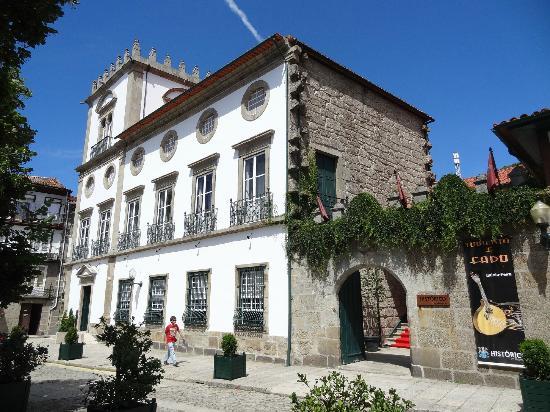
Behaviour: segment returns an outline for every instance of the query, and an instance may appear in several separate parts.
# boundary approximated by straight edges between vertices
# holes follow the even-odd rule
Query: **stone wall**
[[[286,338],[257,333],[235,332],[238,343],[237,351],[246,353],[248,359],[262,362],[273,363],[286,363],[287,342]],[[191,352],[202,355],[213,355],[216,353],[221,353],[221,345],[222,337],[224,333],[207,331],[200,328],[187,328],[182,330],[187,346],[178,340],[175,350],[182,352]],[[160,349],[165,349],[164,336],[164,330],[155,330],[151,332],[154,343],[154,347]]]
[[[311,58],[302,59],[302,70],[307,72],[304,91],[301,93],[309,138],[309,148],[323,151],[338,157],[337,166],[337,196],[343,198],[365,192],[373,194],[381,204],[386,204],[388,198],[397,195],[394,171],[398,171],[406,192],[409,196],[420,187],[429,187],[432,183],[430,148],[423,119],[354,80]]]
[[[444,256],[436,255],[407,254],[396,250],[384,250],[376,251],[356,249],[351,257],[335,262],[325,279],[313,278],[308,269],[298,262],[292,262],[292,363],[331,366],[340,364],[339,320],[338,290],[350,274],[364,267],[379,267],[395,276],[405,288],[411,339],[412,375],[420,377],[494,386],[518,387],[517,371],[477,365],[475,343],[467,281],[462,253]],[[512,250],[518,291],[527,338],[541,338],[550,344],[550,314],[549,255],[538,243],[538,230],[531,226],[528,232],[513,235]],[[450,308],[417,308],[416,296],[420,293],[450,294]]]

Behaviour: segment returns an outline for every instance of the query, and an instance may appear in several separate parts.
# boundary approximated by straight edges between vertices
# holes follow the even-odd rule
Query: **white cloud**
[[[240,18],[242,22],[255,38],[259,42],[263,41],[263,39],[251,23],[246,15],[237,5],[234,0],[225,0],[226,3],[233,12]]]

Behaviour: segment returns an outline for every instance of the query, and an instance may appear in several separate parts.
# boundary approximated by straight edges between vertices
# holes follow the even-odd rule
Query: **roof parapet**
[[[170,56],[166,55],[162,63],[157,61],[157,52],[155,48],[151,49],[147,57],[141,55],[141,46],[139,40],[135,39],[130,50],[126,48],[122,56],[117,56],[114,63],[110,63],[109,68],[104,70],[103,74],[100,74],[96,80],[92,81],[91,95],[96,92],[110,79],[118,73],[131,61],[136,61],[154,68],[159,71],[166,73],[192,83],[198,83],[200,80],[198,65],[194,67],[192,73],[187,73],[185,64],[183,60],[180,61],[177,67],[172,67],[172,60]]]

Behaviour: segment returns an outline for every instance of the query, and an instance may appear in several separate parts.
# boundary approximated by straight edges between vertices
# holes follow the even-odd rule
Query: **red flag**
[[[317,199],[316,197],[318,207],[320,211],[321,217],[322,217],[324,221],[328,221],[330,219],[326,210],[319,195],[317,195]]]
[[[493,154],[492,148],[489,148],[488,168],[487,173],[487,188],[489,192],[493,191],[497,185],[500,185],[498,174]]]
[[[404,208],[408,208],[409,207],[407,198],[406,197],[404,190],[402,186],[400,178],[396,170],[395,173],[397,185],[398,195],[399,201]]]

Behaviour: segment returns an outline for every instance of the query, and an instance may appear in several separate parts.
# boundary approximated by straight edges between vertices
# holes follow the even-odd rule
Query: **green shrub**
[[[540,380],[550,380],[550,349],[542,339],[528,339],[520,344],[520,351],[521,351],[525,368],[524,375],[526,378]]]
[[[26,342],[28,337],[24,330],[18,327],[14,327],[9,335],[0,335],[0,383],[19,382],[26,380],[32,371],[47,360],[48,349],[40,345],[36,347],[32,344]]]
[[[224,356],[229,357],[235,356],[238,344],[236,338],[233,334],[229,333],[223,335],[222,340],[221,346],[224,354]]]
[[[299,412],[352,412],[359,411],[382,412],[404,412],[410,410],[415,404],[399,397],[394,389],[390,389],[388,394],[376,387],[368,385],[359,374],[355,380],[350,381],[338,372],[333,372],[328,375],[316,380],[312,389],[304,374],[298,374],[298,382],[304,383],[311,391],[302,399],[298,399],[296,393],[291,393],[292,411]]]
[[[68,332],[71,327],[76,327],[76,318],[73,313],[73,311],[71,308],[68,315],[68,317],[66,312],[64,312],[60,321],[59,329],[57,330],[60,332]]]
[[[68,331],[67,331],[64,339],[66,344],[74,344],[78,343],[78,334],[77,329],[73,326],[71,327],[70,327]]]
[[[108,325],[104,318],[101,318],[100,323],[97,327],[104,331],[96,336],[98,340],[113,348],[113,352],[108,358],[116,370],[115,376],[102,377],[98,380],[90,382],[86,396],[86,404],[90,406],[107,408],[114,410],[132,408],[145,401],[150,393],[154,391],[154,387],[159,383],[163,375],[163,371],[160,359],[145,356],[154,342],[150,339],[150,330],[141,331],[139,327],[132,323],[121,322],[114,325]]]

